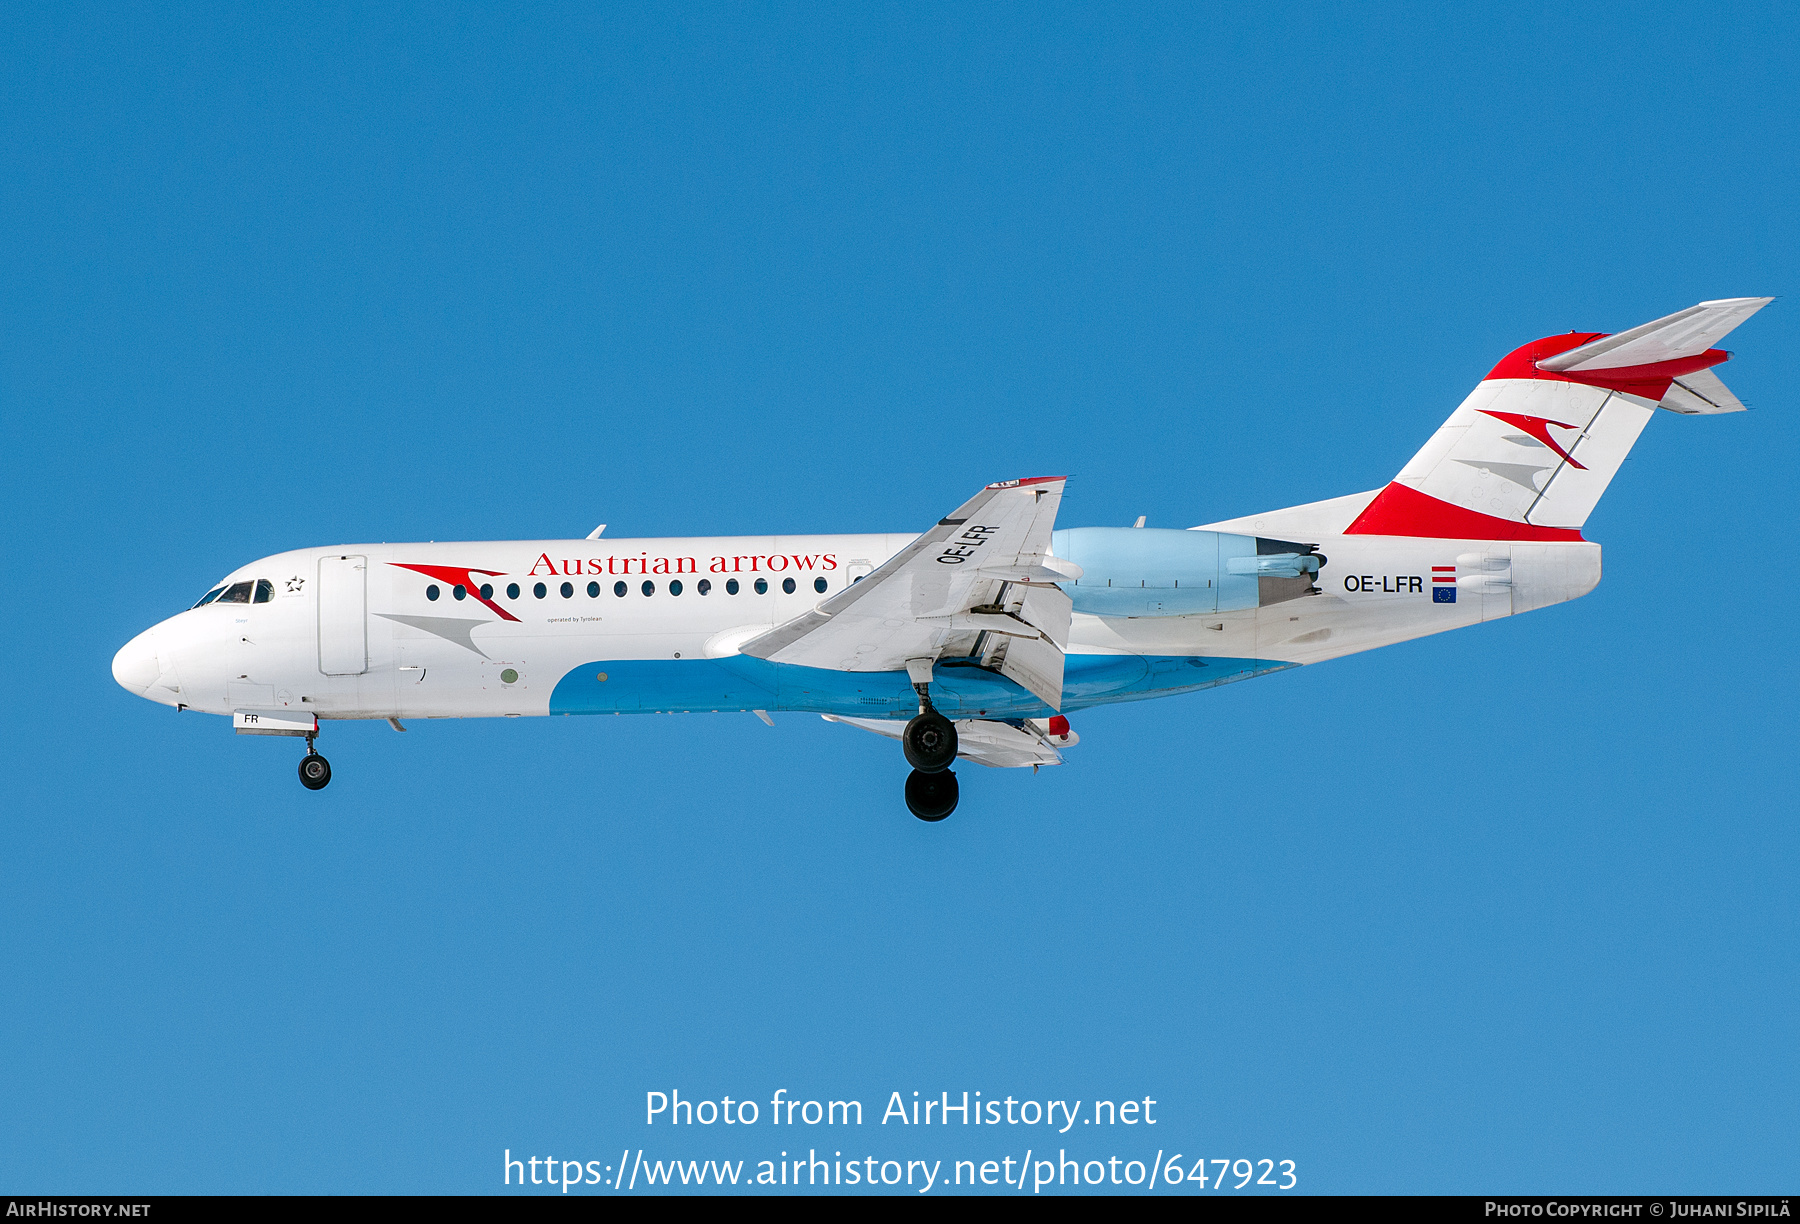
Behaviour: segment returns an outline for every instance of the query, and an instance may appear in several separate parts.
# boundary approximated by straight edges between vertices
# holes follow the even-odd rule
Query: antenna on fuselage
[[[602,523],[590,532],[585,538],[591,540],[599,538],[606,528],[607,524]]]

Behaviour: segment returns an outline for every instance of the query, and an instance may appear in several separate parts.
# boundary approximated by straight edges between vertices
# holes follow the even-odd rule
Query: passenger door
[[[366,556],[338,556],[320,558],[317,592],[319,667],[324,675],[360,675],[367,671]]]

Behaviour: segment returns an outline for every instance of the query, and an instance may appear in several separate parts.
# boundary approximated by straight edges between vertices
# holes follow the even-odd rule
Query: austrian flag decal
[[[1456,566],[1432,566],[1432,598],[1434,603],[1455,603],[1457,590],[1456,585]]]

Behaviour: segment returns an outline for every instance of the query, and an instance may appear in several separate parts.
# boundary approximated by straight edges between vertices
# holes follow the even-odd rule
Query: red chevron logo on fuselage
[[[494,612],[504,620],[517,622],[518,618],[511,614],[481,593],[481,584],[475,581],[472,575],[501,576],[501,572],[442,566],[389,563],[397,567],[415,571],[443,582],[454,588],[460,586],[472,597]]]

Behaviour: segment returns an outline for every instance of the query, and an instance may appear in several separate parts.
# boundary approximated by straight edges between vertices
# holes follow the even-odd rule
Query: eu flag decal
[[[1432,597],[1434,603],[1456,603],[1456,566],[1448,566],[1432,566]]]
[[[1437,586],[1432,589],[1433,603],[1456,603],[1456,588],[1452,586]]]

